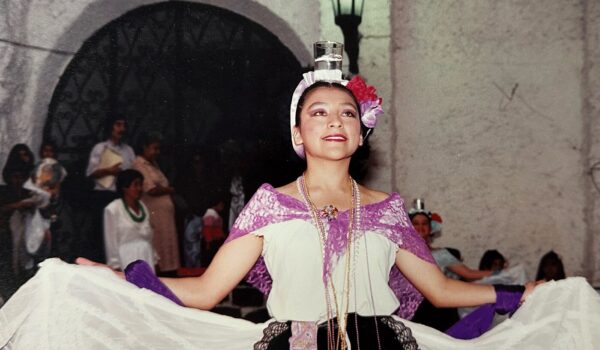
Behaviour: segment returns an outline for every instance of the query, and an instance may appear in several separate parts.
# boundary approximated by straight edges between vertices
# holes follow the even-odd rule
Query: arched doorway
[[[63,161],[71,167],[73,163],[84,162],[92,145],[103,139],[103,122],[108,116],[117,114],[126,116],[129,124],[129,143],[134,144],[140,133],[146,130],[159,130],[165,138],[165,157],[192,145],[213,146],[229,140],[247,144],[271,143],[278,139],[289,138],[287,121],[288,105],[292,90],[299,79],[301,68],[295,57],[275,36],[259,25],[241,16],[223,9],[201,4],[182,2],[167,2],[138,8],[107,24],[86,41],[66,69],[53,94],[44,133],[56,141]]]
[[[106,119],[114,115],[126,116],[128,124],[127,142],[134,146],[143,131],[159,131],[164,137],[160,164],[172,181],[189,167],[189,155],[198,150],[215,155],[216,163],[208,165],[223,170],[218,176],[226,177],[237,171],[251,169],[245,175],[249,178],[247,192],[252,192],[260,182],[270,182],[276,185],[293,179],[299,166],[292,155],[288,127],[289,100],[302,71],[300,63],[279,39],[260,25],[230,11],[204,4],[170,1],[137,8],[108,23],[87,39],[64,71],[53,94],[43,135],[56,141],[60,161],[67,167],[70,176],[63,191],[70,202],[77,203],[79,227],[85,227],[87,219],[85,213],[86,189],[91,187],[84,174],[91,146],[104,139],[103,127]]]

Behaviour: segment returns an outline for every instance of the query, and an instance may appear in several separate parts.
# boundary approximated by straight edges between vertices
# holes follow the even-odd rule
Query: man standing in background
[[[90,205],[92,220],[91,230],[82,233],[82,238],[80,244],[80,256],[96,261],[105,262],[105,258],[103,234],[103,211],[107,204],[117,198],[115,180],[118,173],[123,170],[130,169],[136,154],[130,146],[121,141],[126,130],[126,122],[124,117],[117,116],[107,120],[105,130],[108,135],[108,139],[95,145],[91,152],[86,172],[86,176],[94,180],[94,189],[90,198]]]

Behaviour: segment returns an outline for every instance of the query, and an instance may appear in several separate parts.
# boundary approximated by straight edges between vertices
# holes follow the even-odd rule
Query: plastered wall
[[[551,248],[562,255],[568,274],[592,277],[598,248],[595,201],[599,194],[590,187],[588,169],[590,156],[598,157],[598,74],[593,75],[594,63],[598,61],[598,5],[580,1],[457,1],[399,1],[392,4],[392,72],[395,122],[392,155],[394,162],[393,184],[408,198],[423,196],[430,209],[440,212],[444,220],[444,233],[435,243],[440,246],[452,246],[460,249],[469,265],[476,266],[485,249],[497,248],[514,263],[524,263],[533,278],[539,257]]]

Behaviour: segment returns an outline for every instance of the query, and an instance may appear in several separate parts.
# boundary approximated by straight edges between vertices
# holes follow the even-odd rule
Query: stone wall
[[[359,67],[360,73],[368,83],[375,86],[379,96],[383,97],[383,106],[386,113],[378,121],[377,127],[369,140],[372,150],[369,171],[366,183],[375,188],[385,191],[390,191],[394,188],[391,176],[392,162],[390,150],[390,141],[392,137],[391,127],[393,123],[392,84],[390,77],[390,41],[391,37],[390,24],[390,0],[369,0],[364,3],[362,22],[359,27],[359,32],[361,33]],[[334,13],[331,1],[327,0],[321,0],[321,19],[322,27],[321,40],[327,40],[343,42],[344,40],[341,30],[334,22]],[[343,62],[348,63],[346,55]]]
[[[589,170],[588,177],[584,179],[585,197],[584,201],[587,232],[582,257],[584,264],[585,275],[592,277],[595,286],[600,286],[600,246],[600,3],[596,1],[584,1],[582,21],[584,25],[585,34],[584,43],[584,57],[582,73],[583,106],[582,111],[584,118],[583,126],[584,142],[582,146],[583,156],[583,170]],[[595,187],[592,182],[593,175],[596,185]],[[595,170],[591,171],[592,166]]]
[[[592,193],[588,174],[590,153],[597,147],[598,131],[589,130],[592,123],[598,128],[598,79],[592,74],[593,60],[598,60],[598,10],[587,12],[585,1],[479,1],[457,0],[444,2],[430,1],[395,1],[392,6],[392,70],[395,122],[393,156],[394,161],[393,178],[397,189],[408,199],[424,197],[429,208],[440,213],[444,219],[444,232],[436,245],[458,247],[469,265],[476,266],[485,249],[497,248],[513,262],[524,262],[533,278],[539,257],[552,248],[562,255],[568,274],[592,277],[593,253],[584,254],[584,247],[593,242],[596,252],[598,229],[593,229],[593,204],[600,193]]]

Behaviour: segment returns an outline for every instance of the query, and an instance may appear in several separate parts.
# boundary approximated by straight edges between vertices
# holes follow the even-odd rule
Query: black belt
[[[409,328],[399,321],[390,316],[371,316],[365,317],[352,313],[348,314],[346,332],[353,349],[379,349],[383,350],[392,349],[400,349],[411,350],[418,349],[418,345]],[[273,322],[263,331],[264,335],[262,339],[254,345],[254,350],[289,350],[289,339],[291,336],[291,321],[285,322]],[[318,325],[317,336],[317,343],[318,349],[327,349],[328,332],[326,323]],[[338,327],[337,320],[333,318],[333,340],[337,339],[338,333]]]

